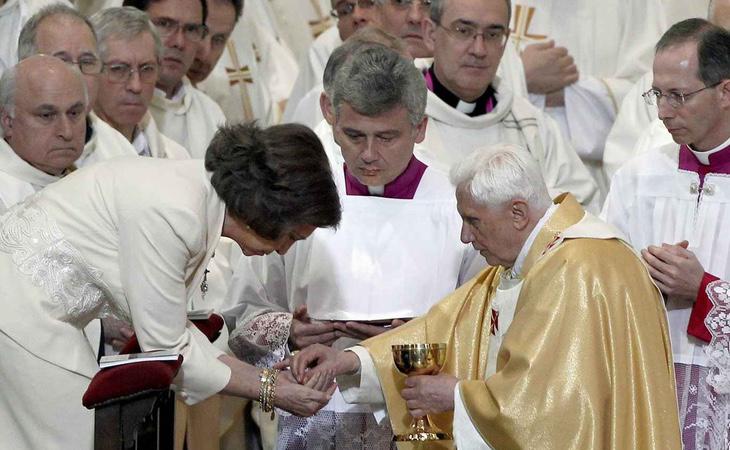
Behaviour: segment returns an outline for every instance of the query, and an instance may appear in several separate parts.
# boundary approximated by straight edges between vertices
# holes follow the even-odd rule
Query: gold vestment
[[[427,314],[392,331],[363,342],[374,360],[394,433],[407,433],[411,419],[400,393],[406,378],[394,368],[391,344],[447,342],[447,361],[441,372],[458,376],[461,396],[469,416],[486,443],[496,449],[650,449],[664,450],[681,449],[670,344],[662,298],[638,256],[620,239],[570,238],[560,233],[581,220],[585,213],[572,196],[564,195],[555,200],[560,205],[539,232],[521,269],[523,282],[513,319],[499,350],[495,374],[484,380],[492,317],[490,303],[498,285],[502,268],[489,268],[437,304]],[[452,431],[453,413],[429,416],[443,430]]]

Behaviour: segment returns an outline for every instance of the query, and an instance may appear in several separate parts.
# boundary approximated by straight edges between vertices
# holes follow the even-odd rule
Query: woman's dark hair
[[[327,157],[321,143],[315,134],[307,127],[295,124],[278,125],[263,129],[253,123],[222,126],[211,141],[205,157],[205,168],[212,173],[211,183],[226,205],[228,212],[252,228],[254,232],[269,240],[276,240],[284,233],[298,226],[334,227],[338,225],[341,215],[340,202]]]

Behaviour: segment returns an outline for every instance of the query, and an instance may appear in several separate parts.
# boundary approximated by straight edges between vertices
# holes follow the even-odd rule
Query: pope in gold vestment
[[[557,209],[536,235],[521,269],[521,284],[511,324],[502,338],[496,361],[496,372],[489,375],[488,364],[492,322],[492,302],[506,268],[491,267],[433,307],[427,315],[362,343],[374,361],[394,433],[407,433],[411,419],[400,394],[406,378],[394,368],[391,344],[448,342],[447,361],[442,371],[460,378],[457,390],[470,420],[486,444],[495,449],[681,449],[671,354],[663,301],[641,260],[607,225],[583,210],[571,195],[559,196]],[[453,430],[453,412],[429,416],[434,424],[447,431]]]

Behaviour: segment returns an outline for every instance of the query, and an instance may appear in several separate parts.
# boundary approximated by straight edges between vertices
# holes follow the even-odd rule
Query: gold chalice
[[[395,364],[399,371],[406,375],[437,375],[445,363],[447,345],[442,343],[433,343],[429,344],[413,344],[391,345]],[[430,424],[427,416],[413,418],[410,433],[395,436],[394,441],[429,441],[452,440],[451,434],[444,432]]]

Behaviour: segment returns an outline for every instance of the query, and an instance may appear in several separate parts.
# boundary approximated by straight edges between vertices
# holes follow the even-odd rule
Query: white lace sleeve
[[[284,359],[288,351],[287,345],[292,319],[292,314],[287,312],[270,312],[258,316],[244,324],[237,327],[231,334],[229,340],[229,347],[238,358],[250,364],[260,367],[268,367]]]
[[[712,336],[711,343],[705,349],[709,359],[711,369],[707,377],[707,383],[711,385],[718,394],[730,394],[730,281],[717,280],[708,284],[706,291],[713,305],[709,313],[705,319],[705,323]]]

